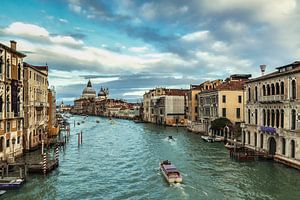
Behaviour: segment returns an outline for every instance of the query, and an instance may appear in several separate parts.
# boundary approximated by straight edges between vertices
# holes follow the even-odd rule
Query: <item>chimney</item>
[[[11,49],[16,50],[16,46],[17,42],[13,40],[10,41],[11,47]]]
[[[266,69],[266,65],[260,65],[260,70],[261,68],[262,77],[264,74]]]

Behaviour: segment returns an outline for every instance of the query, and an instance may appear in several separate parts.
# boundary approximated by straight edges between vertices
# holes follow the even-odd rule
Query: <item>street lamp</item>
[[[12,138],[13,152],[13,162],[15,158],[14,150],[14,146],[16,141],[16,138],[14,137]]]

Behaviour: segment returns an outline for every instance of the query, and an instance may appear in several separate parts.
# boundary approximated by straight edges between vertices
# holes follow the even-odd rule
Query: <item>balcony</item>
[[[8,112],[7,111],[6,116],[7,119],[14,118],[14,113],[12,112]]]
[[[281,102],[285,100],[285,96],[283,95],[272,95],[268,96],[260,96],[259,98],[259,102],[264,103],[276,103]]]

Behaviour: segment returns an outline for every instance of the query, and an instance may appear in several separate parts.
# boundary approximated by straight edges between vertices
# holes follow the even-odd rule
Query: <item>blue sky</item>
[[[97,92],[101,86],[109,87],[111,97],[125,99],[136,102],[146,90],[155,87],[188,88],[190,84],[198,84],[206,80],[219,79],[224,79],[231,74],[240,73],[251,73],[254,77],[259,75],[259,64],[266,64],[269,72],[276,67],[287,64],[299,59],[300,51],[300,42],[299,38],[300,28],[300,9],[298,0],[254,0],[250,1],[234,0],[159,0],[140,1],[126,0],[39,0],[16,1],[2,0],[0,18],[0,42],[9,45],[9,40],[16,40],[18,44],[17,49],[27,54],[25,61],[35,65],[42,65],[47,62],[49,69],[49,82],[56,87],[58,101],[72,102],[73,99],[79,97],[89,78]]]

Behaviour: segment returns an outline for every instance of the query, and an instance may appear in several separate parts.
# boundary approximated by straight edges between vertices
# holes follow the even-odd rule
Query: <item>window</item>
[[[296,99],[296,81],[294,80],[292,80],[292,90],[291,99],[294,99],[292,100]]]
[[[267,124],[266,122],[267,126],[270,126],[270,110],[267,110]]]
[[[251,88],[248,88],[248,101],[251,101]]]
[[[281,110],[281,117],[280,115],[281,121],[281,128],[284,128],[284,110]]]
[[[195,110],[196,114],[198,111],[198,107],[196,105]]]
[[[291,113],[291,130],[295,130],[296,128],[296,111],[294,108]]]
[[[263,96],[266,96],[266,88],[264,84],[262,88],[263,92]]]
[[[280,87],[278,82],[276,82],[276,95],[279,95],[280,93]]]
[[[264,142],[263,138],[263,134],[260,134],[260,148],[263,148],[263,144]]]
[[[17,139],[17,144],[20,144],[20,136],[18,136]]]
[[[294,158],[295,158],[295,141],[293,140],[291,140],[291,157]]]
[[[237,108],[236,111],[236,118],[238,118],[239,120],[240,116],[240,108]]]
[[[257,133],[255,131],[254,136],[254,145],[256,148],[257,144]]]
[[[6,72],[6,77],[9,78],[10,78],[10,68],[9,59],[7,59]]]
[[[7,124],[6,128],[6,132],[10,132],[10,122],[7,122],[6,126]]]
[[[262,114],[263,112],[263,126],[267,125],[266,124],[266,112],[264,108]]]
[[[226,117],[226,108],[222,108],[222,116],[225,117]]]
[[[222,98],[222,102],[225,103],[226,103],[226,95],[223,95]]]
[[[258,111],[259,110],[255,109],[255,123],[257,126],[258,122]]]
[[[284,93],[284,82],[282,82],[280,84],[281,92],[282,96]]]
[[[250,145],[251,144],[250,137],[250,131],[248,131],[248,144]]]
[[[286,143],[285,138],[282,138],[282,154],[285,155],[285,153]]]
[[[267,94],[269,97],[270,93],[270,86],[271,85],[267,84]]]
[[[240,94],[238,97],[238,103],[242,103],[242,96]]]
[[[248,124],[252,123],[251,122],[251,112],[249,108],[248,110]]]
[[[4,139],[4,137],[0,137],[0,152],[3,152],[3,148],[4,144],[3,145]]]
[[[258,99],[258,95],[257,86],[255,86],[255,101],[259,100]]]
[[[275,86],[272,82],[271,87],[272,96],[273,95],[275,95]]]
[[[274,127],[275,123],[275,112],[272,108],[271,113],[271,126]]]
[[[2,68],[3,60],[2,56],[0,56],[0,74],[2,74],[3,70]]]
[[[3,112],[3,99],[1,94],[0,99],[0,113]]]
[[[8,138],[6,141],[6,147],[9,147],[10,145],[10,140]]]
[[[276,116],[275,114],[276,118],[276,127],[279,128],[279,124],[280,120],[279,122],[280,118],[280,114],[278,108],[276,111]]]

